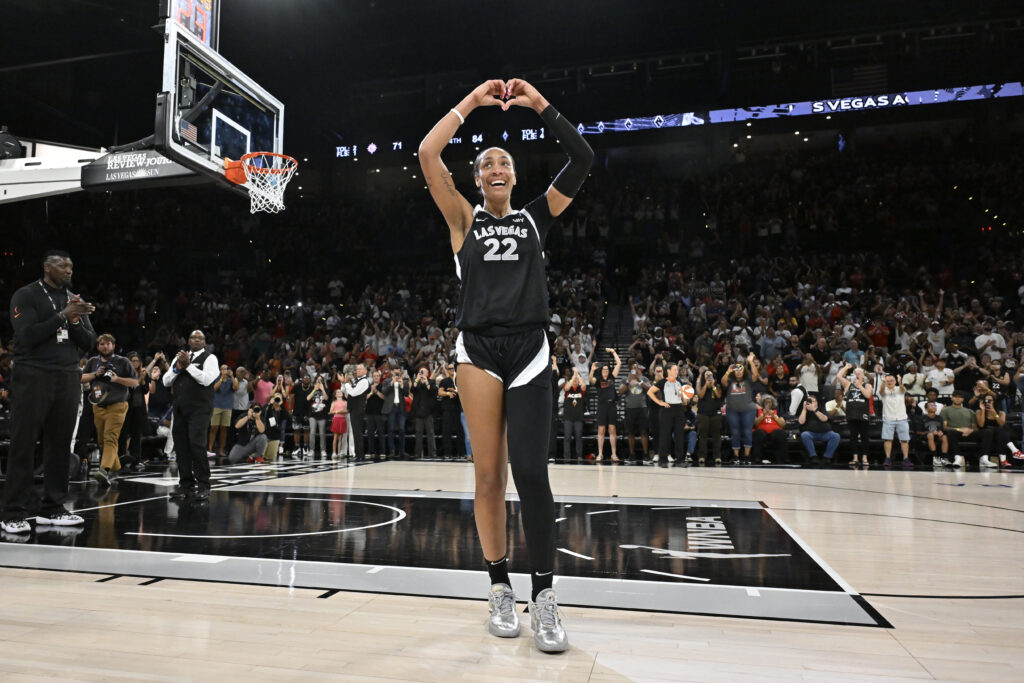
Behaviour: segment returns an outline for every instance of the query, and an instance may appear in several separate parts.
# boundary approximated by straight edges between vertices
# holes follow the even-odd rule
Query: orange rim
[[[273,174],[277,174],[290,173],[297,165],[297,160],[287,155],[270,152],[253,152],[242,156],[238,163],[251,172]],[[255,157],[267,157],[265,156],[278,157],[283,160],[282,168],[266,168],[253,165],[248,162]]]

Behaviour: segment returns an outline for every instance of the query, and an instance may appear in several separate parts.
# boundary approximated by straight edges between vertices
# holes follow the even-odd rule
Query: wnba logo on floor
[[[719,516],[710,516],[706,517],[688,517],[686,526],[687,546],[690,551],[711,549],[722,550],[735,550],[734,546],[731,541],[726,526]]]

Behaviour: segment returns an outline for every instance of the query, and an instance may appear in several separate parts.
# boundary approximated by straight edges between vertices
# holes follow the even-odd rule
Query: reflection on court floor
[[[175,481],[168,471],[143,473],[104,492],[86,484],[73,487],[74,508],[88,520],[84,528],[43,531],[3,548],[4,565],[150,576],[478,599],[487,589],[474,522],[472,494],[410,491],[340,491],[335,487],[264,485],[265,480],[327,471],[345,466],[342,462],[273,464],[214,468],[214,491],[207,503],[173,503],[165,495]],[[556,497],[556,573],[561,602],[573,605],[886,626],[886,622],[766,507],[755,501]],[[526,543],[518,520],[520,503],[512,496],[507,504],[510,521],[509,559],[518,595],[528,595]]]

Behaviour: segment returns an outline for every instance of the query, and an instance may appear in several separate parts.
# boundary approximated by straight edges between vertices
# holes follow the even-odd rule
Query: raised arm
[[[549,211],[552,216],[559,216],[570,204],[588,175],[594,158],[594,152],[574,125],[562,116],[532,85],[521,79],[511,79],[506,86],[506,96],[511,98],[502,105],[506,111],[511,105],[532,107],[541,117],[570,159],[552,182],[546,193]]]
[[[612,371],[612,377],[617,377],[618,374],[621,368],[621,360],[615,349],[610,347],[605,350],[610,352],[613,356],[615,360],[615,365]]]
[[[457,253],[461,248],[465,234],[472,221],[472,206],[456,189],[451,174],[440,157],[442,151],[468,115],[478,106],[502,105],[500,98],[507,88],[502,80],[489,80],[477,87],[456,106],[440,119],[421,142],[418,151],[418,157],[430,194],[441,211],[450,230],[453,251]]]

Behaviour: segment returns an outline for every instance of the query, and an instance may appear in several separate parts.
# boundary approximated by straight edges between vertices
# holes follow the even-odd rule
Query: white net
[[[271,153],[255,153],[242,158],[242,165],[247,181],[245,186],[249,189],[251,214],[259,211],[274,213],[284,210],[284,196],[285,188],[297,169],[297,162],[293,157]]]

